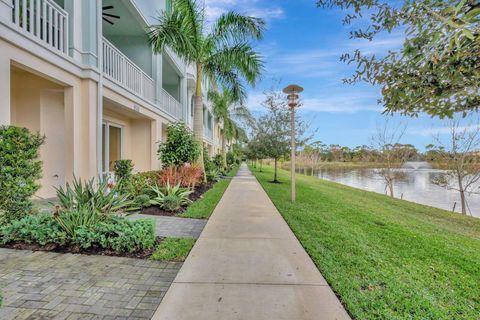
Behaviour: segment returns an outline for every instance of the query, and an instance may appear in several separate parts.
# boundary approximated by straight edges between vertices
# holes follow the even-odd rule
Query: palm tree
[[[206,25],[204,8],[200,6],[196,0],[174,0],[171,12],[165,13],[158,18],[158,24],[150,27],[149,38],[155,53],[162,53],[165,46],[169,47],[180,57],[188,63],[196,63],[196,84],[194,118],[194,133],[199,143],[203,146],[203,109],[202,80],[218,83],[229,90],[234,97],[241,99],[245,97],[243,82],[254,85],[260,75],[263,65],[261,58],[258,53],[254,51],[250,41],[261,39],[265,24],[262,19],[240,15],[234,12],[223,13],[212,25]],[[199,164],[204,170],[203,154],[199,158]]]
[[[224,168],[227,166],[226,159],[226,142],[245,140],[246,136],[245,131],[236,123],[239,121],[249,124],[253,123],[253,117],[247,107],[243,104],[241,99],[236,98],[230,91],[224,89],[220,94],[218,91],[210,91],[208,94],[208,98],[212,103],[214,116],[223,123],[223,128],[221,132],[222,136],[222,156]]]

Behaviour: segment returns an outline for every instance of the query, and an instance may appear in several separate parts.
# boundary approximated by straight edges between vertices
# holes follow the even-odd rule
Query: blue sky
[[[305,90],[302,94],[304,105],[299,113],[316,129],[315,138],[329,144],[339,144],[351,147],[369,143],[370,138],[375,132],[377,127],[383,123],[382,107],[376,103],[380,95],[379,89],[366,84],[347,85],[342,83],[342,79],[353,74],[354,66],[339,61],[341,54],[360,48],[363,53],[381,54],[400,47],[403,41],[403,34],[399,32],[389,35],[383,35],[373,42],[353,40],[349,39],[349,31],[353,27],[342,25],[343,12],[338,9],[321,9],[316,7],[315,0],[205,0],[209,19],[213,19],[226,10],[233,9],[242,13],[266,19],[268,28],[264,38],[258,45],[258,49],[266,60],[266,71],[261,82],[254,88],[249,90],[248,106],[254,111],[260,110],[264,91],[271,88],[273,79],[281,80],[283,86],[292,83],[302,85]],[[407,129],[403,139],[403,143],[411,143],[423,150],[425,145],[433,141],[432,135],[448,133],[445,121],[422,115],[418,118],[409,118],[397,115],[390,122],[407,124]]]

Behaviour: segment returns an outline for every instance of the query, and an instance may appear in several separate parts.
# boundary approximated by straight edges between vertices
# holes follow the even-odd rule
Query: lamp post
[[[297,85],[292,84],[284,88],[282,92],[287,93],[288,105],[291,110],[291,201],[295,202],[296,196],[295,167],[296,153],[295,132],[295,108],[298,107],[298,101],[299,97],[298,93],[302,92],[303,88]]]

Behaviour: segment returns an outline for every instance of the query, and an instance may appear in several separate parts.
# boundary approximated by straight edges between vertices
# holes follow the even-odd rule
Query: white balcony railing
[[[180,103],[164,89],[162,87],[161,108],[162,108],[170,114],[177,119],[181,119],[182,117],[182,107]]]
[[[151,102],[155,102],[155,83],[153,79],[127,57],[118,49],[105,38],[103,38],[103,71],[106,76],[129,91]]]
[[[17,26],[40,40],[56,50],[66,53],[68,52],[68,13],[52,0],[13,0],[12,22]]]

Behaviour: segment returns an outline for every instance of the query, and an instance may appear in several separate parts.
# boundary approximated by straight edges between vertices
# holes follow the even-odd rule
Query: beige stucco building
[[[33,131],[38,131],[46,136],[46,143],[41,149],[41,158],[44,163],[42,187],[38,194],[41,198],[54,196],[54,186],[62,185],[73,177],[90,178],[111,171],[113,161],[120,159],[132,159],[137,171],[158,169],[161,165],[156,157],[157,142],[165,139],[166,126],[173,121],[182,121],[193,126],[193,94],[196,82],[195,66],[187,65],[168,48],[160,55],[153,54],[148,43],[147,26],[154,23],[154,16],[165,9],[165,0],[0,0],[0,125],[12,125],[26,127]],[[211,107],[207,100],[204,107],[204,142],[212,156],[220,149],[219,127],[212,114]]]

